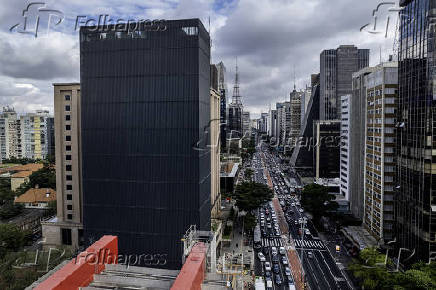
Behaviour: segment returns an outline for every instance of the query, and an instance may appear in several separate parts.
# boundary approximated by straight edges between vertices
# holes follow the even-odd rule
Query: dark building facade
[[[400,13],[399,66],[399,97],[397,119],[397,161],[396,224],[397,247],[408,248],[411,252],[404,252],[403,257],[408,258],[414,251],[414,255],[408,262],[420,259],[426,261],[436,258],[436,152],[436,135],[435,130],[436,126],[435,63],[435,54],[436,0],[422,0],[406,1],[402,0],[400,4],[403,8]]]
[[[182,260],[182,237],[191,224],[202,230],[210,230],[211,196],[210,171],[210,152],[201,149],[208,139],[206,131],[210,118],[210,37],[199,19],[162,21],[152,26],[142,24],[133,32],[106,30],[102,27],[82,27],[80,33],[81,79],[81,139],[83,218],[85,240],[88,245],[106,234],[118,235],[120,254],[143,255],[158,255],[152,259],[159,259],[158,266],[173,269],[180,268]],[[143,260],[138,265],[147,265]]]
[[[340,159],[340,138],[341,120],[321,120],[319,121],[315,121],[313,125],[314,134],[314,139],[315,147],[313,152],[314,156],[313,160],[314,164],[315,178],[339,178],[340,174],[340,165],[339,161]]]
[[[347,95],[352,93],[352,74],[369,65],[369,49],[359,49],[353,45],[342,45],[335,49],[324,50],[320,56],[320,120],[334,120],[340,118],[341,96]]]
[[[47,120],[47,145],[48,149],[47,152],[47,156],[50,158],[55,158],[55,132],[54,121],[54,117],[48,117]]]

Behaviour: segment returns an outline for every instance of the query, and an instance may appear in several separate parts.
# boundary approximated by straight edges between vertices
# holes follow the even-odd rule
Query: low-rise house
[[[26,208],[44,208],[48,207],[49,202],[54,201],[56,201],[56,193],[53,189],[49,188],[32,188],[27,191],[23,194],[16,198],[14,202],[17,203],[23,204]]]
[[[10,176],[11,180],[11,190],[14,191],[18,189],[21,185],[27,182],[29,182],[29,176],[34,172],[30,171],[20,171],[16,173],[15,173]]]

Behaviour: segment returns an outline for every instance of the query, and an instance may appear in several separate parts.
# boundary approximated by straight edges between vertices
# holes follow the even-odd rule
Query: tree
[[[307,210],[312,213],[315,221],[318,221],[321,217],[329,212],[334,211],[338,208],[338,204],[334,200],[335,196],[329,193],[327,187],[313,183],[305,186],[302,192],[301,205]]]
[[[13,224],[0,224],[0,254],[4,254],[8,251],[16,251],[25,245],[27,232],[23,231]]]
[[[29,185],[32,189],[33,188],[37,185],[41,188],[49,188],[56,189],[56,176],[55,171],[53,167],[46,163],[45,163],[43,168],[37,171],[32,173],[29,177]]]
[[[239,209],[244,211],[249,212],[257,208],[262,204],[268,201],[273,197],[273,193],[269,187],[263,184],[254,182],[245,182],[238,184],[232,196],[236,201],[236,205]]]
[[[0,207],[0,219],[8,219],[16,216],[20,214],[23,210],[23,205],[19,204],[16,204],[12,201],[7,201],[5,204]]]
[[[254,231],[253,230],[257,223],[256,217],[251,213],[248,213],[244,218],[244,229],[245,233],[250,234]]]
[[[252,180],[251,179],[253,175],[253,170],[251,168],[247,168],[244,173],[245,173],[245,175],[246,179]]]

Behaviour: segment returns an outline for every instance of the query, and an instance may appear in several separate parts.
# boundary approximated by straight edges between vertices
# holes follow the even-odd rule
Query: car
[[[285,267],[285,275],[287,276],[291,276],[291,274],[292,276],[291,271],[289,267]]]
[[[285,275],[285,277],[287,278],[283,279],[289,283],[293,283],[294,281],[292,277],[292,275]]]
[[[277,248],[273,246],[272,248],[271,246],[271,252],[273,256],[277,255]]]
[[[265,262],[264,268],[265,266],[265,271],[271,271],[271,266],[270,262]]]
[[[300,213],[303,213],[304,211],[301,207],[299,210]]]
[[[267,278],[271,278],[272,277],[272,273],[269,271],[265,271],[265,277]]]
[[[278,264],[279,262],[279,260],[278,255],[274,255],[273,254],[272,259],[273,264]]]
[[[309,258],[313,258],[313,254],[312,251],[308,251],[307,254]]]
[[[294,223],[296,225],[300,224],[299,223],[299,221],[295,220]]]
[[[295,203],[293,202],[292,201],[291,206],[295,206]]]
[[[307,235],[311,235],[310,230],[309,229],[305,229],[305,234]]]
[[[271,223],[267,223],[267,228],[270,229],[272,228]]]
[[[275,275],[275,282],[277,285],[281,285],[282,283],[282,281],[280,275]]]
[[[273,264],[273,271],[275,274],[279,274],[280,270],[279,264]]]
[[[259,252],[258,255],[258,257],[261,262],[265,262],[266,260],[264,254],[261,252]]]
[[[280,247],[279,249],[279,253],[282,255],[286,255],[286,251],[284,247]]]
[[[288,265],[288,261],[286,256],[282,256],[282,264],[284,265]]]

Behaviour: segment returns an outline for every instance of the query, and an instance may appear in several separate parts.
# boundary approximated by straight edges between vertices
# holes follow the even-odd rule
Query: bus
[[[265,290],[265,283],[263,277],[256,277],[255,282],[255,290]]]
[[[257,249],[261,249],[262,246],[261,241],[261,235],[260,226],[258,225],[257,224],[254,230],[254,235],[253,239],[254,245],[254,249],[259,250]]]

